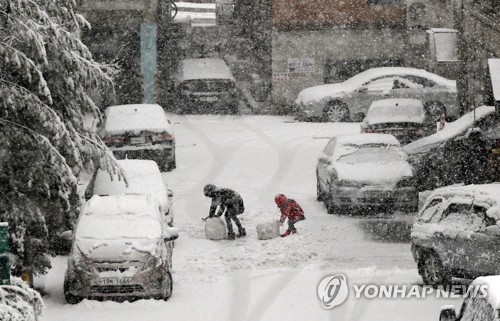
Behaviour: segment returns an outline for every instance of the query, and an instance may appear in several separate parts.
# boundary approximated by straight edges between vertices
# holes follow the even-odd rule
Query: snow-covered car
[[[500,274],[500,183],[495,184],[473,185],[444,187],[436,190],[429,196],[413,224],[411,234],[411,248],[412,254],[424,283],[433,286],[446,285],[450,284],[452,276],[473,278],[479,276]]]
[[[416,211],[418,207],[418,195],[413,185],[413,170],[406,160],[406,155],[401,149],[400,144],[394,136],[387,134],[374,134],[362,134],[344,135],[333,137],[327,144],[318,160],[316,169],[317,183],[317,198],[325,203],[328,213],[333,213],[343,207],[350,206],[372,208],[395,208],[410,212]]]
[[[162,107],[155,104],[133,104],[129,105],[112,106],[107,108],[105,112],[105,118],[103,124],[99,126],[98,133],[101,138],[110,149],[115,157],[121,159],[150,159],[156,161],[162,171],[168,171],[176,168],[175,145],[175,141],[173,129]]]
[[[470,286],[466,294],[460,310],[458,316],[455,310],[455,307],[451,305],[441,307],[439,321],[497,321],[500,309],[500,305],[498,300],[498,296],[500,292],[500,276],[496,275],[497,276],[491,276],[479,277],[474,280]]]
[[[419,69],[403,67],[382,67],[369,69],[354,76],[340,83],[319,85],[303,89],[295,100],[298,119],[320,119],[326,121],[336,122],[353,120],[362,121],[372,101],[389,98],[412,98],[422,100],[428,114],[436,121],[443,113],[448,118],[457,118],[461,114],[457,98],[456,81]]]
[[[430,190],[443,186],[459,183],[472,184],[485,183],[499,180],[498,158],[495,153],[496,146],[500,141],[500,114],[496,113],[494,107],[482,106],[470,112],[453,122],[447,123],[443,129],[434,134],[417,140],[404,146],[403,150],[408,154],[410,164],[415,168],[416,178],[415,184],[419,190]]]
[[[399,140],[401,144],[405,144],[428,135],[435,126],[432,122],[429,122],[422,101],[415,99],[386,99],[374,101],[369,108],[366,116],[361,125],[362,132],[367,133],[384,133],[393,135]]]
[[[102,169],[96,169],[85,191],[85,199],[88,200],[94,195],[106,196],[109,195],[134,194],[151,194],[159,204],[160,210],[165,216],[167,223],[172,227],[174,222],[173,201],[173,193],[164,180],[157,164],[151,160],[139,160],[128,159],[116,161],[124,173],[125,179],[119,177],[118,173],[111,174]]]
[[[149,195],[122,195],[102,196],[94,195],[83,207],[75,228],[73,245],[68,260],[68,265],[64,279],[64,293],[67,303],[74,304],[79,302],[84,298],[153,298],[168,299],[172,293],[173,283],[170,271],[172,266],[173,240],[177,238],[178,234],[177,230],[168,226],[162,214],[155,199]]]
[[[217,58],[199,58],[197,59],[185,59],[180,61],[176,71],[173,76],[174,86],[174,96],[177,112],[182,113],[213,113],[238,114],[238,92],[234,76],[224,60]]]

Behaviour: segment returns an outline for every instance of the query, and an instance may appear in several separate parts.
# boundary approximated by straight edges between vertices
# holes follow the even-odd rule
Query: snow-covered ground
[[[176,243],[173,260],[174,293],[169,301],[142,300],[130,303],[102,302],[86,300],[77,305],[66,305],[62,291],[63,277],[66,266],[66,257],[58,257],[53,260],[53,269],[46,275],[36,280],[36,285],[46,290],[43,321],[112,320],[167,320],[171,321],[222,320],[234,321],[283,320],[438,320],[441,305],[453,304],[458,308],[462,299],[438,299],[430,295],[425,299],[355,299],[351,295],[344,304],[329,310],[324,310],[317,295],[317,286],[324,276],[344,273],[351,284],[416,284],[421,282],[411,255],[408,240],[392,235],[397,230],[404,230],[404,222],[411,221],[411,217],[402,217],[400,221],[326,214],[324,205],[316,201],[316,186],[315,169],[317,157],[330,137],[335,134],[359,132],[359,124],[295,123],[291,118],[266,116],[172,116],[177,144],[177,169],[163,175],[175,193],[174,206],[180,236]],[[208,241],[204,237],[203,217],[207,216],[210,202],[203,194],[203,186],[208,183],[236,189],[245,200],[246,212],[240,216],[248,234],[245,238],[232,241]],[[286,238],[258,241],[255,228],[258,223],[280,218],[273,199],[276,193],[283,193],[300,202],[308,219],[297,224],[299,233]]]

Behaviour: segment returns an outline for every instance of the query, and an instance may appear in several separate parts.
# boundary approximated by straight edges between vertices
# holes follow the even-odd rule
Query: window
[[[369,92],[370,91],[380,91],[387,92],[391,90],[392,90],[395,78],[394,76],[385,76],[387,77],[378,78],[371,81],[367,82],[363,85],[363,88],[367,88]]]
[[[433,81],[426,78],[415,76],[409,75],[407,76],[403,76],[402,78],[406,79],[415,85],[415,86],[411,88],[419,88],[417,87],[424,88],[430,88],[436,86],[436,83]]]
[[[470,213],[472,205],[471,204],[455,203],[451,203],[443,213],[442,218],[439,224],[451,229],[458,230],[464,230],[469,229],[470,223]]]
[[[439,213],[440,205],[442,204],[443,200],[442,198],[435,198],[429,202],[427,206],[422,212],[422,213],[419,220],[425,223],[437,223],[441,216],[436,214]]]

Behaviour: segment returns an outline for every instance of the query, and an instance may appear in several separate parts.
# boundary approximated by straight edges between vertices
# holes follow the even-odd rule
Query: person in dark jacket
[[[278,194],[275,198],[275,202],[280,210],[281,215],[280,222],[281,226],[287,217],[288,219],[288,228],[285,233],[281,234],[281,237],[285,237],[291,234],[297,233],[297,229],[295,228],[295,224],[300,221],[304,220],[305,218],[303,210],[299,204],[295,200],[287,198],[284,194]]]
[[[227,188],[219,188],[212,184],[207,184],[204,188],[204,195],[211,198],[212,201],[209,212],[209,217],[219,217],[224,213],[228,232],[227,238],[234,241],[235,237],[231,220],[234,221],[238,229],[238,237],[246,236],[246,231],[242,226],[237,216],[238,215],[244,213],[244,202],[240,195],[236,192]]]

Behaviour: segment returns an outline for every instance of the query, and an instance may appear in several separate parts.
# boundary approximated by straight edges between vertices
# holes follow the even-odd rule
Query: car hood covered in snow
[[[394,185],[404,177],[412,177],[412,168],[407,162],[403,161],[391,162],[386,163],[374,162],[354,164],[341,162],[337,162],[332,166],[337,172],[339,181],[340,180],[359,182],[384,185]]]

